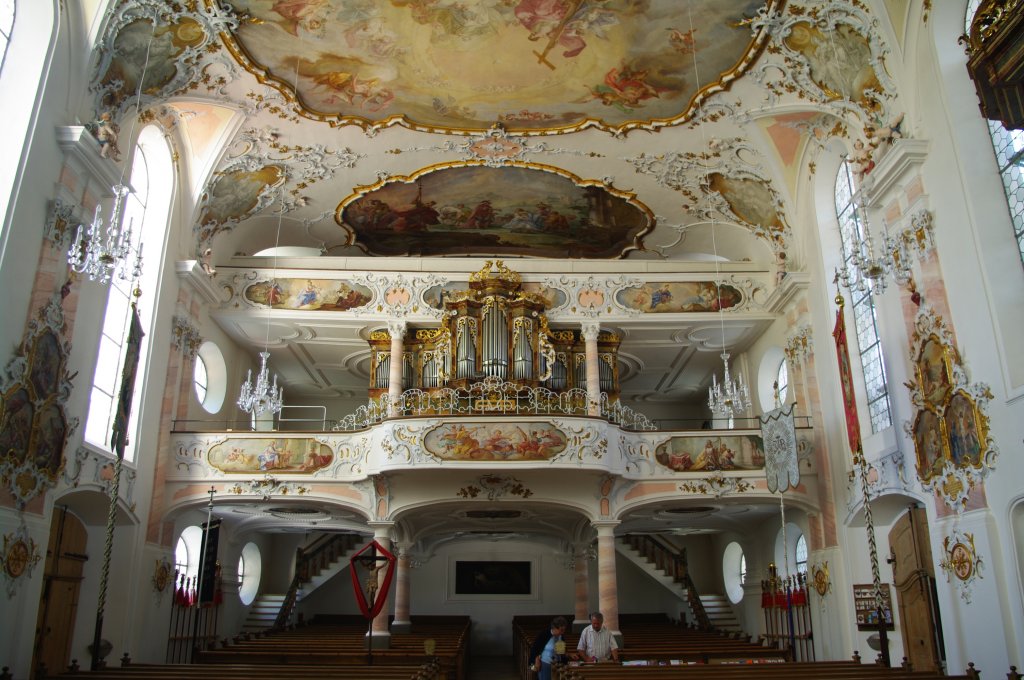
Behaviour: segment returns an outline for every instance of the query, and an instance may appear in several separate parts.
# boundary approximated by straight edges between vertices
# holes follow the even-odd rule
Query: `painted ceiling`
[[[744,24],[763,5],[763,1],[678,0],[481,0],[470,3],[438,2],[434,0],[351,1],[331,0],[230,0],[234,11],[249,18],[230,34],[228,45],[243,65],[299,103],[309,117],[367,125],[399,121],[422,129],[486,129],[496,122],[515,130],[564,130],[590,125],[619,130],[636,121],[671,123],[692,113],[697,95],[721,89],[718,81],[743,70],[761,43]]]
[[[627,399],[696,400],[711,377],[723,344],[736,354],[750,346],[780,309],[786,285],[806,268],[794,229],[798,188],[814,174],[814,155],[834,138],[862,138],[865,126],[883,124],[899,115],[879,18],[860,0],[486,0],[464,3],[443,0],[119,0],[112,3],[96,49],[91,116],[110,111],[126,131],[141,89],[143,120],[156,122],[181,142],[183,171],[192,186],[193,257],[209,256],[222,284],[237,271],[269,270],[269,259],[250,257],[277,245],[324,257],[301,260],[307,271],[294,277],[331,290],[332,326],[309,317],[274,318],[274,334],[280,339],[272,359],[291,388],[307,396],[365,394],[365,309],[377,308],[382,298],[325,273],[335,268],[374,269],[373,258],[468,256],[531,260],[526,268],[552,278],[571,272],[620,276],[622,285],[605,289],[608,301],[627,288],[692,285],[716,280],[742,289],[743,304],[725,310],[725,321],[674,308],[614,320],[624,336]],[[233,337],[254,347],[263,344],[268,322],[238,296],[258,275],[236,288],[220,321]],[[535,278],[573,306],[585,292],[578,280],[556,285]],[[691,273],[676,278],[646,272]]]

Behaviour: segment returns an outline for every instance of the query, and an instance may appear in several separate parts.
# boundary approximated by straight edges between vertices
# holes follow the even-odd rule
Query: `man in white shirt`
[[[611,631],[603,626],[604,616],[599,612],[595,612],[590,615],[591,625],[587,626],[581,633],[577,649],[582,655],[583,660],[591,662],[606,661],[610,659],[615,662],[619,661],[618,645]]]

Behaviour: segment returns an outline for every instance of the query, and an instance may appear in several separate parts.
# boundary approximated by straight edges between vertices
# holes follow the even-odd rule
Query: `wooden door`
[[[905,653],[915,671],[940,671],[943,656],[940,620],[934,588],[934,569],[931,558],[930,544],[925,511],[920,508],[911,508],[895,523],[889,534],[890,554],[895,557],[893,572],[900,623]],[[900,661],[893,659],[894,665]]]
[[[33,670],[41,663],[45,664],[49,676],[66,671],[70,661],[70,650],[78,603],[78,597],[84,563],[88,558],[86,554],[87,532],[82,522],[65,508],[59,508],[54,511],[48,545],[44,574],[43,592],[40,602],[35,639]],[[90,659],[78,659],[81,666],[88,667]]]

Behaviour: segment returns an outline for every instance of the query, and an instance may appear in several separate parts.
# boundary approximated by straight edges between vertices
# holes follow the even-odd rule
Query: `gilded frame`
[[[982,482],[994,465],[998,450],[991,435],[987,404],[993,397],[987,384],[970,382],[951,332],[940,315],[926,305],[921,305],[916,316],[910,358],[914,365],[914,379],[905,385],[910,389],[914,412],[913,420],[905,423],[903,427],[914,443],[917,477],[924,488],[939,495],[947,506],[959,512],[965,507],[971,490]]]

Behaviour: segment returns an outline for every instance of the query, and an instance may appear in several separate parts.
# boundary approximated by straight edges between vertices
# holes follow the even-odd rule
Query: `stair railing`
[[[330,565],[333,561],[353,548],[359,540],[358,536],[351,534],[331,534],[320,535],[310,546],[296,548],[294,575],[272,628],[276,630],[282,629],[286,626],[296,602],[298,591],[302,583],[307,582]]]
[[[700,598],[695,585],[689,574],[686,550],[678,552],[661,541],[654,536],[642,534],[630,534],[625,537],[630,546],[651,562],[660,570],[686,589],[687,593],[688,603],[698,627],[704,630],[713,630],[713,626]]]

